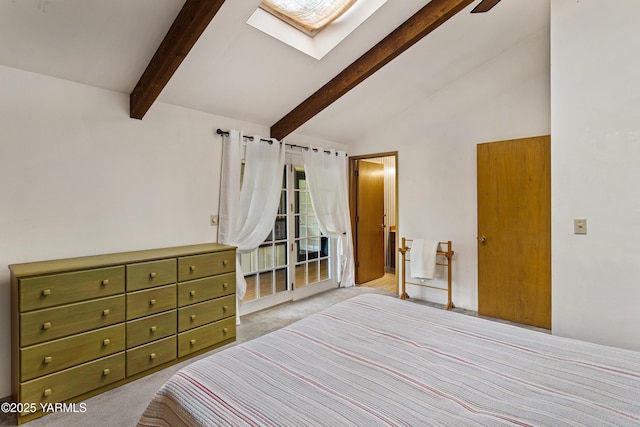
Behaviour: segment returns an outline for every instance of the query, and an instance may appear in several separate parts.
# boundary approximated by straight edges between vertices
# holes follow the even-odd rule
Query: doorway
[[[355,280],[357,285],[383,288],[397,294],[398,286],[395,271],[397,259],[397,241],[396,236],[398,211],[397,202],[397,152],[391,152],[351,157],[349,165],[351,222],[354,246],[355,266]]]
[[[551,255],[550,136],[537,137],[487,143],[477,145],[478,248],[478,314],[549,329],[551,325]]]

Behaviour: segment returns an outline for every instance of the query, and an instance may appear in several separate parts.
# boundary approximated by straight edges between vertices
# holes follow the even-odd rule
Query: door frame
[[[393,157],[395,165],[395,196],[396,226],[396,236],[398,236],[400,227],[399,203],[399,158],[398,151],[392,151],[390,152],[385,152],[353,156],[349,156],[349,202],[351,225],[354,256],[354,265],[357,261],[356,257],[358,244],[356,232],[356,226],[355,219],[357,211],[357,202],[356,191],[357,185],[355,177],[356,162],[359,160],[365,160],[383,157]],[[398,252],[397,248],[398,244],[396,240],[395,257],[395,264],[397,270],[398,262]],[[359,284],[358,275],[358,269],[356,265],[355,272],[355,283]]]

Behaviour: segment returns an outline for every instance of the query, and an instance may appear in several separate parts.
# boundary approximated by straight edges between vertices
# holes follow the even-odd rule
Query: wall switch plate
[[[587,220],[585,219],[574,219],[574,234],[587,234]]]
[[[210,225],[212,226],[214,226],[218,225],[219,220],[219,216],[217,215],[211,215],[210,218]]]

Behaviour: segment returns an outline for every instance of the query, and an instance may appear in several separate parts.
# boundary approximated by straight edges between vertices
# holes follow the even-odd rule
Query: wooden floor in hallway
[[[398,285],[397,278],[395,273],[385,273],[383,277],[364,283],[358,285],[358,286],[371,287],[377,288],[384,289],[398,295]]]

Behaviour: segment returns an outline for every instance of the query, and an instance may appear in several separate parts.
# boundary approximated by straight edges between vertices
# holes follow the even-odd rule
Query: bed
[[[211,355],[180,370],[156,394],[139,421],[139,426],[414,426],[438,425],[637,426],[640,422],[640,353],[568,339],[376,294],[364,294],[342,302],[282,329]]]

